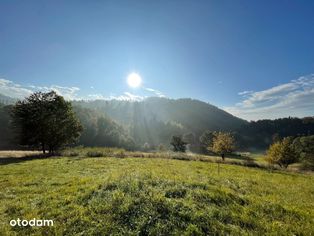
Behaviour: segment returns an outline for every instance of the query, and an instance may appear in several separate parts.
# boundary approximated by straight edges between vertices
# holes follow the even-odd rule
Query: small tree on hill
[[[184,152],[186,151],[186,147],[187,143],[183,141],[181,137],[177,136],[173,136],[170,144],[173,146],[173,150],[176,152]]]
[[[18,135],[20,145],[26,145],[36,147],[41,147],[44,154],[48,148],[49,153],[53,153],[55,150],[63,145],[74,143],[80,135],[82,128],[80,123],[75,116],[70,102],[65,101],[63,97],[58,95],[53,91],[47,93],[37,92],[31,95],[24,100],[16,103],[12,110],[12,114],[13,125]]]
[[[220,154],[223,160],[224,160],[226,154],[232,153],[234,151],[235,147],[235,140],[232,134],[227,132],[214,132],[213,135],[214,135],[212,143],[212,146],[209,146],[208,149],[209,150],[214,152]]]
[[[295,148],[292,144],[293,139],[291,137],[287,137],[282,140],[283,141],[278,141],[272,144],[269,148],[267,152],[266,161],[270,163],[271,164],[277,164],[281,167],[287,168],[288,166],[289,165],[294,163],[298,161],[299,157],[299,156]]]

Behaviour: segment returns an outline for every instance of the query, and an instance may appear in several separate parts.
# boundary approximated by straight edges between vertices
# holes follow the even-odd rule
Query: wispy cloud
[[[238,93],[238,95],[242,96],[250,94],[254,92],[255,91],[249,90],[251,91],[243,91]]]
[[[46,86],[39,86],[33,85],[23,86],[12,81],[5,79],[0,79],[0,94],[16,98],[22,99],[37,91],[46,92],[53,90],[58,94],[63,96],[67,100],[111,100],[111,99],[127,101],[140,101],[144,99],[149,96],[143,96],[134,94],[129,92],[125,92],[121,95],[115,96],[111,96],[107,97],[100,93],[89,94],[87,95],[81,96],[77,93],[81,92],[80,88],[76,87],[68,87],[56,85]],[[161,91],[155,89],[142,87],[144,90],[151,93],[155,96],[162,97],[166,97]],[[90,88],[95,89],[92,85]]]
[[[0,93],[11,97],[22,99],[28,96],[34,92],[37,91],[47,92],[53,90],[58,94],[63,96],[65,99],[70,100],[78,99],[79,98],[77,94],[77,93],[80,89],[76,87],[65,87],[56,85],[46,86],[34,86],[36,85],[23,86],[12,81],[5,79],[0,79]]]
[[[129,101],[140,101],[144,99],[145,97],[133,94],[128,92],[124,92],[124,94],[119,96],[110,96],[109,98],[110,100],[115,99],[113,100]]]
[[[160,91],[155,89],[149,88],[144,88],[145,90],[153,93],[157,96],[160,97],[167,97]]]
[[[0,78],[0,93],[4,95],[21,99],[30,95],[33,91],[30,89],[23,87],[20,85],[12,82],[12,81]]]
[[[84,99],[88,100],[111,100],[130,101],[140,101],[150,96],[145,96],[137,95],[129,92],[125,92],[121,95],[115,96],[113,95],[106,97],[101,94],[89,94],[87,98]],[[153,93],[154,96],[161,97],[167,97],[160,91],[155,89],[143,87],[141,88],[151,93]]]
[[[67,87],[55,85],[47,86],[37,86],[31,85],[27,87],[30,87],[32,90],[32,92],[39,91],[43,92],[47,92],[52,90],[56,92],[57,94],[62,96],[67,100],[71,100],[80,99],[80,98],[77,93],[80,89],[81,88],[75,87]]]
[[[72,100],[79,99],[79,95],[78,97],[77,93],[80,89],[77,87],[65,87],[54,85],[55,86],[51,86],[48,90],[53,90],[57,92],[57,93],[61,95],[67,100]]]
[[[102,94],[89,94],[85,100],[106,100],[106,96],[105,98]]]
[[[253,120],[269,118],[276,118],[290,116],[296,116],[300,117],[307,116],[314,116],[314,74],[311,75],[303,76],[295,80],[290,81],[289,83],[281,84],[265,90],[255,92],[253,91],[245,91],[238,93],[244,100],[231,107],[225,107],[225,110],[235,115],[249,120]]]

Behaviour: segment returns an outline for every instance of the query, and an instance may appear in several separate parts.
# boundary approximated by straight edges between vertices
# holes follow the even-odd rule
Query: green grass
[[[198,161],[187,161],[164,158],[140,158],[140,153],[134,154],[137,158],[95,157],[57,157],[9,162],[0,165],[0,235],[110,235],[221,235],[225,234],[236,235],[314,235],[314,175],[306,174],[267,170],[236,165],[220,164],[220,174],[217,173],[217,163]],[[16,218],[25,219],[54,219],[54,227],[40,227],[36,228],[10,227],[9,221]]]

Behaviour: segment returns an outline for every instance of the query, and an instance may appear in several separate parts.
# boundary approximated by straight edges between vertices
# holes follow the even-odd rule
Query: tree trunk
[[[45,148],[45,144],[43,142],[42,145],[42,150],[44,155],[46,152]]]

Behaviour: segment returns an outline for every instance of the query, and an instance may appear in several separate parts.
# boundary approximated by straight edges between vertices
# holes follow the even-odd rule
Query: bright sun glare
[[[142,80],[139,74],[135,73],[130,73],[132,74],[129,74],[127,78],[127,82],[129,86],[135,88],[140,86],[142,81]]]

